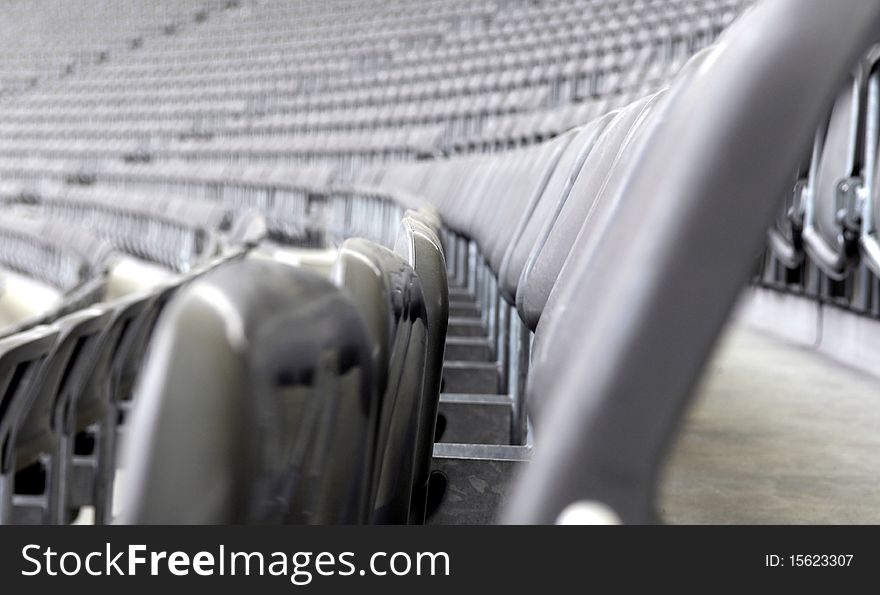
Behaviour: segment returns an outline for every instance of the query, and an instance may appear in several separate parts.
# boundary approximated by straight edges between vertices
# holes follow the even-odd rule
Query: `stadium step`
[[[460,317],[454,317],[450,316],[448,325],[447,336],[452,337],[485,337],[488,333],[480,318]]]
[[[490,361],[493,357],[491,342],[487,337],[448,337],[446,343],[446,349],[445,354],[448,361]]]
[[[497,362],[453,361],[447,360],[444,364],[443,371],[444,387],[446,392],[455,393],[497,394],[499,390],[500,380]]]
[[[451,301],[460,301],[467,300],[476,301],[473,295],[467,287],[456,285],[450,285],[448,290],[449,292],[449,297]]]
[[[427,524],[437,525],[456,524],[491,524],[497,521],[496,514],[507,502],[513,479],[517,473],[531,458],[531,447],[524,446],[439,443],[434,445],[433,470],[442,475],[446,482],[444,497],[435,511],[427,518]]]
[[[440,395],[439,415],[445,419],[441,422],[444,429],[440,441],[446,443],[488,444],[510,444],[510,434],[512,410],[509,396],[505,394],[483,394],[444,393]]]
[[[454,299],[449,303],[449,312],[451,317],[462,318],[479,318],[481,315],[480,307],[476,300]]]

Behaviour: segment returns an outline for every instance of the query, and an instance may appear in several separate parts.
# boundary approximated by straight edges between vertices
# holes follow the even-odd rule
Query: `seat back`
[[[415,220],[427,226],[439,237],[443,228],[443,224],[439,214],[433,210],[423,209],[410,209],[404,212],[404,216]]]
[[[572,308],[576,307],[576,300],[570,292],[570,286],[578,281],[578,267],[592,259],[603,241],[609,241],[605,234],[622,202],[627,200],[624,189],[629,173],[636,164],[638,153],[663,111],[662,94],[658,94],[656,99],[662,103],[651,103],[647,117],[636,124],[637,128],[629,141],[619,154],[619,158],[608,173],[608,177],[571,247],[569,254],[563,263],[556,281],[550,289],[547,300],[536,327],[532,347],[532,373],[529,379],[529,414],[537,420],[550,395],[541,391],[552,381],[553,367],[547,363],[559,355],[557,339],[563,327],[568,324]]]
[[[51,350],[57,334],[53,328],[48,326],[39,326],[34,328],[0,340],[0,474],[8,474],[16,470],[15,446],[19,430],[26,417],[32,383],[39,373],[40,368]]]
[[[395,250],[415,271],[419,277],[424,298],[428,335],[423,398],[418,418],[418,432],[413,477],[413,485],[410,518],[411,524],[420,524],[424,522],[427,493],[440,393],[449,311],[448,284],[446,273],[446,263],[440,242],[434,230],[412,216],[407,216],[402,220]]]
[[[57,329],[57,337],[52,347],[31,386],[26,417],[17,435],[16,447],[16,467],[20,469],[36,461],[39,455],[53,452],[65,419],[68,414],[73,397],[72,393],[81,383],[83,371],[87,369],[96,349],[100,338],[111,316],[110,308],[102,306],[88,308],[66,316],[56,321],[52,326]]]
[[[108,305],[111,309],[111,315],[98,340],[98,348],[88,363],[88,367],[81,379],[82,385],[76,388],[76,401],[74,405],[73,428],[66,428],[66,431],[81,431],[91,424],[99,421],[106,412],[108,404],[116,397],[114,379],[114,366],[120,366],[128,356],[130,346],[134,337],[138,334],[141,324],[153,298],[150,292],[139,292],[124,297]]]
[[[539,150],[529,150],[524,164],[520,163],[513,172],[508,173],[508,178],[502,192],[496,195],[486,197],[487,203],[491,200],[492,208],[486,208],[488,204],[484,204],[481,212],[479,234],[474,236],[478,239],[491,268],[497,273],[500,269],[503,259],[513,242],[520,226],[531,217],[536,203],[543,192],[561,157],[577,132],[570,131],[538,146]]]
[[[169,305],[156,330],[156,336],[136,392],[125,455],[127,472],[121,521],[127,523],[275,523],[344,524],[365,522],[368,518],[370,463],[376,423],[371,348],[367,330],[354,304],[329,281],[313,271],[263,260],[241,260],[216,268],[182,290]]]
[[[151,290],[152,295],[137,327],[132,333],[128,334],[125,343],[120,345],[120,349],[124,350],[126,357],[118,357],[113,360],[111,372],[115,393],[114,398],[121,400],[126,400],[130,399],[135,381],[142,364],[146,352],[159,317],[167,304],[181,285],[181,281],[173,280],[165,283]]]
[[[434,199],[434,195],[426,193],[427,197],[432,200],[437,200],[436,204],[445,224],[451,229],[463,235],[471,235],[471,227],[474,215],[480,207],[481,202],[485,197],[505,164],[501,159],[485,160],[470,159],[460,165],[463,170],[460,176],[460,184],[455,185],[451,192],[439,199]]]
[[[595,230],[603,226],[616,205],[617,189],[624,180],[620,172],[628,167],[639,137],[645,134],[645,123],[652,111],[662,104],[666,88],[633,102],[622,109],[604,126],[603,131],[595,141],[566,197],[558,203],[555,213],[546,221],[523,267],[517,287],[516,303],[521,319],[531,330],[535,330],[550,293],[577,237],[589,230],[588,237],[598,237]],[[691,57],[679,73],[678,80],[683,82],[694,76],[709,54],[708,50],[702,50]],[[603,197],[616,197],[611,201],[603,200]]]
[[[355,238],[344,242],[332,277],[359,302],[365,293],[373,290],[376,284],[372,282],[367,286],[359,286],[348,271],[354,266],[350,259],[357,259],[373,269],[377,278],[381,277],[387,285],[388,307],[383,310],[389,314],[387,322],[389,328],[387,353],[388,369],[387,381],[381,400],[376,440],[373,486],[372,522],[382,524],[406,524],[409,518],[420,416],[425,390],[425,375],[428,340],[426,305],[419,277],[403,259],[388,249],[363,239]]]
[[[523,270],[518,286],[516,305],[523,322],[531,329],[535,329],[550,292],[581,228],[590,215],[608,179],[608,175],[618,161],[623,151],[648,113],[653,100],[653,96],[648,96],[622,109],[607,126],[588,155],[567,199],[559,206],[557,216],[547,221]]]
[[[499,288],[502,294],[509,303],[514,303],[518,284],[527,260],[540,236],[541,231],[550,219],[555,216],[559,207],[567,198],[573,184],[583,166],[584,161],[604,129],[617,113],[612,112],[579,128],[563,154],[546,185],[528,215],[521,219],[511,238],[510,245],[501,264],[499,272]]]

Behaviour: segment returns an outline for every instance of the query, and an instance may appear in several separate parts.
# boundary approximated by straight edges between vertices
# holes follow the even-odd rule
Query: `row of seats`
[[[234,265],[218,266],[241,257],[261,241],[259,219],[229,208],[229,203],[121,193],[106,187],[49,186],[5,196],[7,208],[17,213],[5,217],[0,235],[2,266],[33,281],[28,286],[4,280],[3,309],[20,315],[5,326],[9,354],[2,361],[8,370],[2,410],[4,461],[2,482],[3,522],[67,523],[81,506],[94,506],[96,522],[110,521],[118,439],[123,430],[135,381],[160,313],[173,295],[195,281],[211,269],[230,270]],[[244,273],[232,271],[228,281],[258,293],[259,283],[240,285],[254,267],[278,272],[265,277],[271,287],[282,269],[306,262],[321,273],[306,274],[306,288],[318,275],[352,279],[347,283],[370,298],[367,302],[347,300],[355,312],[355,324],[369,325],[366,377],[340,387],[340,399],[350,388],[375,382],[362,397],[389,403],[381,418],[375,409],[366,419],[379,426],[363,434],[368,443],[351,442],[355,459],[364,448],[376,449],[378,471],[358,470],[360,480],[378,484],[369,504],[358,495],[358,508],[345,517],[311,516],[313,501],[304,502],[302,516],[285,520],[407,522],[423,521],[447,313],[443,252],[435,233],[440,221],[430,214],[414,212],[401,220],[402,207],[379,194],[338,192],[327,198],[340,217],[326,226],[327,237],[365,236],[396,245],[399,256],[366,239],[343,242],[341,256],[331,270],[327,258],[261,245]],[[9,306],[34,297],[37,280],[56,288],[57,299],[25,317]],[[351,332],[352,319],[314,318],[316,311],[306,308],[297,315],[309,319],[319,337]],[[299,370],[310,379],[324,372],[326,354],[318,349],[313,368]],[[198,252],[174,238],[188,228],[201,238]],[[312,295],[320,308],[328,306],[327,317],[339,312],[324,300],[329,294],[323,287]],[[118,254],[148,259],[166,274],[135,265]],[[400,474],[400,453],[412,457],[413,474]],[[424,426],[416,455],[411,453],[415,440],[412,430],[416,422]],[[336,379],[324,376],[315,397],[320,399]],[[346,371],[354,354],[347,348],[339,356]],[[242,235],[231,233],[242,218],[249,223]],[[427,275],[425,298],[415,268]],[[402,420],[389,412],[406,408],[412,413]],[[306,350],[314,335],[296,336]],[[332,495],[342,488],[332,483],[321,489]],[[84,241],[93,232],[109,241]],[[415,386],[427,395],[412,401]],[[265,510],[250,512],[272,518],[274,513]],[[136,458],[142,461],[147,451],[138,448]],[[388,275],[370,277],[379,267]],[[280,427],[286,441],[294,435]],[[351,421],[343,415],[340,428]],[[355,398],[350,407],[364,405]],[[151,440],[162,434],[150,431]],[[291,297],[284,291],[276,299]],[[254,315],[266,312],[261,305]]]
[[[219,269],[183,291],[156,333],[156,348],[148,359],[130,433],[126,483],[129,495],[121,511],[123,523],[423,523],[425,518],[448,313],[445,260],[434,215],[410,211],[402,218],[394,251],[364,239],[347,240],[330,260],[307,253],[296,267],[263,258],[239,262]],[[190,423],[198,417],[201,431],[194,435]]]
[[[88,305],[106,290],[105,272],[112,257],[112,247],[103,241],[90,238],[79,230],[73,230],[56,221],[19,217],[6,214],[0,224],[0,274],[3,280],[3,290],[0,296],[0,315],[3,321],[1,334],[5,336]]]
[[[802,158],[792,190],[780,208],[774,225],[769,231],[768,254],[758,278],[767,285],[828,300],[864,313],[875,314],[880,313],[877,277],[880,273],[880,260],[876,232],[880,219],[875,178],[878,164],[876,123],[880,113],[876,90],[878,83],[876,50],[860,61],[838,96],[828,118],[817,132],[812,149]]]
[[[515,305],[524,323],[532,330],[536,328],[553,286],[579,234],[588,237],[600,233],[604,222],[613,214],[614,204],[603,199],[618,192],[619,169],[627,165],[650,113],[660,103],[665,91],[660,91],[600,117],[585,125],[532,148],[484,157],[458,159],[392,167],[377,179],[377,183],[405,189],[413,194],[431,197],[449,229],[460,235],[474,240],[497,281],[497,290],[509,304]],[[483,196],[498,207],[486,210],[482,202],[471,200],[472,196]]]
[[[228,235],[235,242],[246,244],[257,242],[263,231],[272,240],[300,245],[327,243],[335,245],[355,233],[387,244],[389,222],[404,209],[424,206],[425,200],[415,196],[407,196],[399,190],[387,191],[370,185],[332,184],[327,169],[288,170],[251,164],[244,167],[215,164],[195,168],[183,163],[132,164],[119,163],[112,166],[80,168],[66,162],[47,162],[40,160],[14,160],[0,164],[0,172],[10,181],[0,187],[0,200],[8,204],[45,209],[63,207],[82,216],[82,205],[89,204],[92,210],[99,204],[104,211],[140,213],[147,217],[173,217],[177,228],[197,230],[202,237],[207,232],[222,237],[199,241],[204,246],[198,254],[211,254],[210,246]],[[169,246],[157,245],[151,251],[166,251]]]
[[[0,412],[3,452],[0,474],[0,523],[67,523],[81,506],[92,505],[98,522],[109,521],[116,464],[116,447],[119,434],[118,422],[131,396],[132,384],[157,317],[175,291],[199,272],[185,278],[142,289],[111,300],[97,300],[55,320],[13,333],[0,340],[3,398]]]
[[[133,39],[158,31],[190,14],[198,5],[216,9],[222,7],[223,1],[211,0],[204,2],[108,2],[104,0],[80,0],[74,5],[68,2],[54,2],[42,5],[37,15],[30,2],[16,0],[6,3],[4,11],[6,17],[0,27],[0,98],[13,96],[30,90],[41,84],[61,78],[105,61],[110,53],[129,46]],[[51,31],[52,44],[46,44],[46,35]],[[115,26],[106,26],[111,21]]]
[[[590,119],[577,105],[605,102],[599,109],[613,109],[660,87],[672,77],[690,54],[709,44],[744,4],[739,0],[704,0],[699,3],[552,1],[504,6],[445,1],[403,6],[350,3],[344,19],[337,18],[342,6],[326,12],[316,4],[295,8],[271,2],[211,5],[193,11],[191,24],[169,26],[122,51],[114,46],[100,64],[79,75],[47,81],[24,94],[8,96],[0,113],[0,155],[11,158],[22,154],[87,162],[123,155],[130,159],[178,159],[241,162],[260,160],[286,165],[339,164],[340,179],[350,179],[364,164],[390,160],[414,160],[435,154],[501,148],[522,142],[534,142]],[[543,126],[530,116],[538,108],[569,107],[562,121]],[[175,24],[183,18],[176,13],[168,19]],[[507,133],[509,117],[518,118]],[[531,127],[550,130],[533,134]]]
[[[185,272],[216,256],[220,249],[218,245],[226,218],[214,204],[200,210],[191,202],[185,203],[187,208],[175,210],[171,206],[158,201],[145,207],[119,200],[114,196],[104,197],[93,195],[85,199],[69,196],[67,192],[54,193],[50,191],[24,199],[31,201],[12,210],[23,216],[31,215],[53,221],[68,222],[78,227],[80,231],[87,229],[95,236],[106,239],[122,252],[159,264],[175,272]]]
[[[3,188],[4,217],[0,225],[0,268],[5,282],[0,307],[4,321],[0,363],[3,390],[0,405],[0,442],[3,456],[0,471],[0,523],[67,523],[83,505],[93,506],[98,523],[110,521],[120,419],[124,418],[135,380],[159,314],[176,290],[219,264],[238,257],[262,238],[260,221],[238,226],[254,233],[235,235],[233,212],[219,203],[204,203],[167,197],[163,200],[81,188],[47,185],[26,191]]]

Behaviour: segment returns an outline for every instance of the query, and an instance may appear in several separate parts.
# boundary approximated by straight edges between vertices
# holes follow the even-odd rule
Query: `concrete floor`
[[[740,326],[728,331],[706,375],[676,445],[672,448],[658,502],[662,518],[669,523],[770,523],[793,524],[880,523],[880,381],[843,366],[811,350],[797,347]]]

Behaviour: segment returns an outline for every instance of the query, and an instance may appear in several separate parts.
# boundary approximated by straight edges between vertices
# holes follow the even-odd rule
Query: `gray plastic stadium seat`
[[[125,401],[130,400],[137,375],[148,347],[157,322],[167,304],[181,285],[181,281],[173,280],[151,289],[151,298],[134,332],[130,335],[129,344],[125,348],[125,357],[115,358],[111,371],[115,397],[118,401]]]
[[[82,378],[83,384],[78,390],[79,395],[75,404],[75,424],[77,432],[104,418],[111,403],[115,398],[113,380],[113,369],[128,356],[125,349],[136,335],[153,299],[153,295],[148,292],[141,292],[124,297],[110,304],[111,314],[100,339],[100,348],[90,362],[87,371]]]
[[[573,297],[569,288],[577,275],[577,268],[593,258],[600,244],[606,240],[605,232],[613,219],[615,210],[626,200],[625,184],[632,169],[637,166],[637,157],[653,127],[662,117],[664,107],[662,91],[653,97],[657,100],[649,104],[647,116],[637,124],[637,129],[629,141],[619,154],[619,158],[612,167],[590,214],[571,245],[568,255],[560,268],[558,278],[549,289],[547,299],[535,330],[531,355],[532,359],[532,374],[529,379],[529,415],[536,420],[540,419],[541,411],[552,394],[543,391],[552,380],[553,366],[549,364],[558,354],[555,342],[561,328],[567,326]]]
[[[558,279],[550,288],[544,310],[535,329],[532,353],[533,372],[529,380],[529,409],[532,416],[538,420],[544,403],[552,393],[548,387],[553,375],[553,367],[550,363],[556,356],[554,341],[561,328],[568,324],[570,309],[571,292],[567,289],[575,280],[577,268],[593,258],[603,241],[607,241],[606,230],[615,216],[616,212],[627,199],[625,186],[654,127],[661,123],[671,100],[668,89],[664,89],[651,96],[644,116],[635,126],[632,136],[621,150],[607,177],[591,211],[577,235],[559,272]],[[684,85],[694,74],[694,67],[705,59],[705,51],[691,59],[689,66],[680,73],[677,84]]]
[[[264,216],[260,213],[254,210],[247,210],[239,213],[228,232],[228,236],[230,243],[234,246],[239,246],[245,248],[251,248],[255,247],[265,240],[268,236],[268,230],[267,223]]]
[[[496,254],[502,251],[503,242],[499,239],[509,236],[510,231],[516,224],[519,215],[532,194],[531,190],[539,181],[546,164],[553,156],[555,147],[549,147],[554,143],[558,145],[558,140],[550,143],[534,145],[525,149],[515,150],[497,156],[502,160],[500,168],[495,172],[491,181],[478,196],[461,197],[468,202],[470,224],[466,230],[468,235],[477,242],[484,257],[489,263],[494,271],[500,263],[500,257],[496,258]]]
[[[483,199],[486,203],[476,220],[478,224],[473,236],[477,239],[493,271],[499,271],[505,255],[515,239],[514,234],[522,221],[529,218],[536,202],[546,186],[561,157],[572,140],[576,133],[568,132],[540,145],[536,155],[524,157],[527,161],[510,174],[504,189],[501,193],[487,196]],[[490,204],[494,206],[486,208]]]
[[[409,217],[429,227],[435,234],[439,235],[443,228],[443,224],[442,219],[438,211],[431,205],[427,205],[416,209],[409,209],[404,213],[404,217]]]
[[[35,378],[30,393],[30,401],[25,421],[17,436],[16,449],[16,465],[19,469],[36,461],[39,455],[51,452],[57,442],[58,420],[63,412],[55,410],[60,404],[68,408],[69,391],[73,388],[72,383],[79,376],[74,371],[81,369],[94,348],[94,343],[109,319],[109,312],[106,308],[92,307],[69,314],[52,324],[57,330],[57,338],[49,353],[46,361]]]
[[[31,387],[27,415],[18,433],[15,446],[16,468],[20,469],[37,462],[40,456],[48,456],[48,480],[45,490],[46,501],[43,507],[43,521],[54,525],[66,516],[65,496],[72,454],[72,418],[77,391],[81,384],[82,376],[95,352],[104,329],[110,319],[111,311],[105,306],[84,308],[55,321],[53,328],[57,329],[57,337]]]
[[[66,496],[66,503],[71,509],[88,504],[94,505],[96,523],[104,523],[110,520],[113,493],[112,488],[116,462],[117,426],[119,419],[119,395],[117,389],[118,370],[123,366],[129,355],[134,340],[154,298],[153,293],[141,292],[126,296],[109,304],[111,312],[106,324],[97,341],[97,348],[89,360],[76,388],[74,401],[71,405],[72,413],[69,418],[70,426],[63,430],[71,436],[95,426],[98,430],[93,450],[84,458],[72,467],[68,478],[62,478],[63,482],[75,487]]]
[[[458,177],[460,183],[452,186],[447,195],[440,195],[440,200],[436,204],[445,224],[454,231],[463,235],[470,235],[470,227],[474,214],[504,166],[500,155],[498,159],[468,160],[464,176],[457,172],[449,174]],[[425,195],[429,197],[435,196],[427,191]]]
[[[401,222],[401,227],[394,250],[414,269],[420,280],[425,304],[428,336],[423,397],[418,420],[418,432],[413,477],[413,486],[409,520],[412,525],[424,523],[428,487],[442,377],[442,373],[449,312],[448,283],[446,273],[446,264],[441,244],[435,231],[418,218],[419,212],[408,212]]]
[[[365,298],[365,305],[386,299],[384,307],[380,304],[373,312],[362,311],[362,317],[376,320],[366,326],[373,328],[383,325],[390,329],[387,339],[387,381],[379,389],[381,393],[373,470],[373,500],[371,522],[379,524],[406,524],[409,519],[413,488],[413,474],[416,464],[419,424],[425,397],[426,365],[429,338],[426,303],[418,275],[402,258],[388,249],[363,239],[348,239],[340,249],[339,256],[331,274],[335,282],[349,293],[357,304]],[[364,283],[365,266],[373,272],[373,278]]]
[[[59,222],[22,217],[6,213],[0,221],[0,266],[4,267],[55,288],[62,296],[61,302],[53,312],[44,312],[39,321],[47,322],[56,317],[98,301],[103,294],[106,283],[106,270],[113,256],[112,246]],[[25,320],[19,325],[4,330],[4,335],[21,329],[23,325],[32,325],[35,321]]]
[[[845,217],[841,218],[841,211],[845,209],[841,184],[850,178],[857,176],[861,157],[860,149],[864,83],[861,75],[849,80],[836,100],[825,129],[819,131],[815,145],[818,156],[815,170],[811,172],[810,186],[808,191],[803,234],[804,247],[815,263],[832,279],[841,279],[846,276],[857,254],[855,250],[859,229],[855,229]],[[850,182],[849,187],[855,192],[856,185]]]
[[[119,521],[126,523],[179,523],[202,524],[245,523],[347,524],[367,521],[371,455],[377,423],[370,341],[364,323],[352,302],[331,283],[314,272],[268,261],[246,260],[219,267],[183,289],[171,303],[156,332],[156,337],[137,391],[126,451],[127,487]]]
[[[445,258],[448,248],[446,244],[445,234],[443,233],[445,228],[442,218],[436,208],[432,205],[428,204],[417,209],[409,209],[404,212],[404,217],[409,217],[414,219],[429,228],[435,235],[440,243],[441,250]]]
[[[456,230],[476,241],[485,257],[489,257],[491,250],[491,236],[497,233],[498,228],[492,225],[491,220],[493,216],[497,217],[510,197],[514,195],[521,195],[522,185],[529,183],[529,170],[533,168],[541,150],[538,145],[525,150],[516,150],[498,154],[492,159],[475,162],[472,166],[477,168],[477,184],[467,188],[460,188],[451,201],[452,207],[442,212],[445,220],[452,220]]]
[[[588,155],[567,199],[560,205],[556,216],[548,220],[523,270],[516,296],[516,306],[523,321],[531,330],[535,329],[552,288],[579,232],[589,217],[608,180],[608,176],[653,105],[654,97],[650,95],[622,109],[607,126]]]
[[[601,199],[609,195],[614,196],[616,191],[614,184],[621,184],[620,169],[628,166],[627,157],[633,153],[636,136],[645,134],[644,124],[668,91],[662,89],[623,108],[604,128],[582,166],[566,197],[560,202],[554,215],[547,220],[526,261],[517,286],[516,303],[521,319],[531,330],[535,330],[553,287],[577,237],[585,233],[591,238],[598,236],[596,230],[602,228],[616,204]],[[693,76],[710,53],[703,49],[693,56],[680,71],[678,81],[684,81]]]
[[[811,165],[815,152],[811,152],[801,162],[797,169],[796,181],[793,188],[789,190],[779,208],[773,225],[768,232],[768,243],[775,257],[787,268],[793,269],[801,265],[804,256],[802,235],[804,222],[804,205],[805,193],[808,188]]]
[[[51,350],[56,337],[56,330],[47,326],[39,326],[35,328],[0,340],[0,524],[8,524],[12,519],[12,502],[14,487],[14,476],[17,469],[16,450],[17,434],[25,418],[30,401],[30,390],[34,379],[39,372],[40,367]]]
[[[612,112],[580,127],[561,157],[553,173],[530,212],[521,219],[511,238],[510,245],[502,261],[499,272],[499,288],[502,294],[509,303],[514,303],[518,284],[527,260],[539,237],[542,229],[550,218],[554,217],[561,204],[566,200],[587,156],[604,129],[617,113]]]

